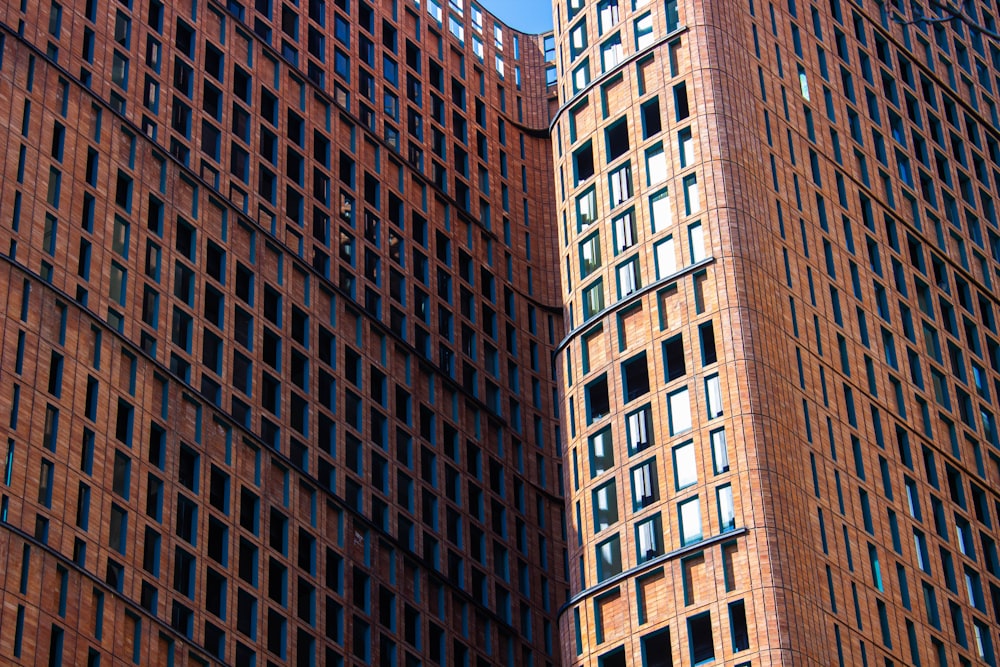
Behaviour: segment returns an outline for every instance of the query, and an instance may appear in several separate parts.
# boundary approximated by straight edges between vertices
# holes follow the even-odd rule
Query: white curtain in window
[[[631,213],[628,213],[615,219],[615,233],[616,253],[619,253],[635,244],[633,222]]]
[[[622,203],[631,197],[632,193],[630,171],[628,164],[615,172],[611,176],[611,184],[612,206],[616,206]]]
[[[654,520],[649,520],[638,525],[638,554],[641,561],[657,555],[658,551],[658,537],[656,534],[656,526]]]
[[[618,274],[621,296],[624,297],[636,291],[638,287],[637,275],[637,266],[635,261],[631,261],[619,267],[618,268]]]
[[[723,408],[720,379],[718,375],[710,376],[706,381],[706,389],[708,408],[708,415],[710,419],[718,417],[723,414]]]
[[[629,439],[629,444],[632,449],[641,449],[648,445],[646,419],[645,412],[637,412],[628,416],[627,420],[627,424]]]
[[[647,502],[655,497],[652,481],[652,462],[650,461],[632,471],[633,482],[636,504],[643,507]]]

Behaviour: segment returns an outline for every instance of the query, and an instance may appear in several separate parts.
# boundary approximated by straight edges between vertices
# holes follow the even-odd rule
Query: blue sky
[[[539,33],[551,30],[553,26],[551,0],[481,0],[485,9],[499,18],[510,26],[518,30],[529,33]]]

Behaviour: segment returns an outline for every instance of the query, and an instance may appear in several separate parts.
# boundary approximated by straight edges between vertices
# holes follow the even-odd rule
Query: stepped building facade
[[[371,665],[995,665],[1000,647],[1000,330],[1000,237],[995,202],[1000,191],[1000,44],[995,3],[762,0],[558,0],[551,35],[521,34],[469,0],[65,0],[0,5],[0,282],[7,293],[0,340],[0,662],[18,664]]]

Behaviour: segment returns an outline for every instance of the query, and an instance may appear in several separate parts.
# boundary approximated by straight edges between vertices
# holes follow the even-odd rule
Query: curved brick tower
[[[565,388],[571,598],[560,619],[565,664],[628,665],[753,664],[993,664],[1000,596],[996,550],[998,455],[995,419],[999,364],[996,321],[997,222],[996,45],[961,22],[912,23],[915,10],[847,2],[558,2],[559,108],[552,123],[567,334],[556,361]],[[989,28],[995,19],[986,3],[968,3],[970,16]]]

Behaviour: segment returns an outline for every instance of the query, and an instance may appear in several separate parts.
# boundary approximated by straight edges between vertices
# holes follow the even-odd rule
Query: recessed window
[[[750,649],[749,636],[746,618],[745,608],[745,604],[743,600],[739,600],[729,604],[728,608],[729,614],[732,644],[734,652]]]
[[[652,186],[659,184],[667,179],[667,168],[666,157],[662,145],[659,144],[647,150],[645,155],[646,161],[647,181],[647,185]]]
[[[665,375],[665,381],[670,382],[683,376],[686,374],[685,356],[684,352],[683,339],[681,335],[677,335],[668,340],[663,343],[663,351]]]
[[[657,665],[660,667],[673,667],[670,631],[669,627],[643,637],[642,636],[641,641],[643,665],[652,666]]]
[[[632,209],[613,219],[615,250],[616,255],[621,253],[635,245],[636,241],[636,232],[634,215]]]
[[[678,131],[678,147],[680,162],[680,166],[684,168],[694,164],[694,142],[691,129],[687,128]]]
[[[698,479],[698,473],[697,460],[694,442],[689,442],[673,448],[673,458],[675,477],[675,481],[677,490],[681,490],[697,483]]]
[[[577,68],[573,70],[573,82],[574,94],[584,89],[590,83],[589,64],[585,58]]]
[[[644,103],[640,106],[643,134],[643,139],[646,139],[660,132],[662,129],[659,101],[658,96]]]
[[[584,278],[589,275],[600,267],[602,263],[600,243],[600,238],[599,234],[594,234],[580,243],[580,277]]]
[[[719,520],[719,528],[720,532],[726,532],[735,529],[735,514],[732,487],[728,484],[718,488],[716,493],[717,497]]]
[[[672,223],[672,210],[670,204],[670,198],[667,190],[664,190],[650,197],[650,207],[653,233],[658,233],[667,229]]]
[[[703,366],[707,366],[717,362],[717,356],[713,323],[710,321],[699,326],[699,337],[701,348]]]
[[[610,411],[610,407],[607,378],[605,374],[601,377],[587,385],[585,392],[588,424],[606,417]]]
[[[583,302],[584,318],[589,319],[604,309],[604,299],[603,282],[600,278],[583,291]]]
[[[637,50],[641,50],[651,45],[655,40],[652,15],[648,13],[634,21],[634,28],[636,47]]]
[[[700,509],[700,502],[698,496],[679,504],[679,517],[681,533],[681,539],[682,545],[687,545],[702,540],[702,529]]]
[[[614,458],[610,427],[607,427],[590,437],[588,442],[590,451],[591,473],[591,477],[594,477],[613,468],[614,464]]]
[[[624,59],[623,49],[620,34],[616,34],[601,44],[602,71],[607,72],[616,67]]]
[[[570,51],[571,61],[581,54],[587,48],[587,28],[585,20],[581,20],[579,23],[570,29]]]
[[[678,10],[678,0],[667,0],[665,3],[665,7],[666,25],[668,34],[678,29],[680,25]]]
[[[712,419],[723,415],[723,404],[720,379],[718,375],[713,375],[705,379],[705,389],[708,414],[708,418]]]
[[[616,24],[619,20],[620,16],[618,0],[602,0],[598,7],[599,29],[602,34]]]
[[[638,510],[650,506],[658,500],[658,488],[655,464],[655,458],[650,458],[631,470],[633,499],[633,509]]]
[[[691,263],[696,263],[704,260],[706,257],[704,234],[703,226],[699,223],[690,226],[688,230],[689,234],[689,239],[691,258]]]
[[[613,478],[610,482],[599,487],[593,492],[592,496],[594,520],[594,528],[595,532],[599,532],[617,522],[619,518],[618,511],[616,488],[616,483]]]
[[[719,429],[711,432],[710,437],[713,456],[713,467],[715,474],[720,474],[726,472],[730,469],[729,457],[727,449],[727,443],[724,429]]]
[[[609,182],[612,208],[625,202],[632,197],[633,193],[630,164],[626,163],[611,173],[609,177]]]
[[[622,372],[623,388],[626,403],[648,393],[650,388],[649,383],[648,372],[645,352],[643,354],[628,360],[622,364]]]
[[[594,175],[594,169],[593,148],[591,142],[588,141],[585,145],[575,151],[573,156],[574,162],[575,184],[577,185],[590,178]]]
[[[673,237],[668,237],[654,245],[654,254],[656,265],[656,278],[661,279],[673,274],[677,271],[676,260],[676,256]]]
[[[697,213],[700,209],[700,199],[698,183],[696,174],[691,174],[683,178],[684,211],[685,215],[691,215]]]
[[[690,114],[689,110],[687,90],[685,81],[673,86],[673,93],[675,112],[675,120],[678,122],[687,118]]]
[[[637,561],[641,563],[651,559],[663,553],[663,547],[661,519],[659,514],[648,519],[637,523],[635,528],[636,534]]]
[[[578,226],[580,231],[584,230],[596,221],[597,213],[597,209],[595,189],[592,187],[582,194],[578,196],[576,202]]]
[[[641,451],[646,448],[651,444],[651,422],[649,406],[647,405],[637,411],[633,412],[626,417],[626,428],[630,453],[635,453]]]
[[[605,131],[607,162],[612,162],[619,157],[627,152],[630,147],[628,123],[626,119],[622,118],[609,126]]]
[[[690,430],[692,426],[690,407],[689,393],[686,388],[670,394],[668,398],[669,402],[669,407],[670,429],[672,435],[684,432]]]
[[[619,298],[624,298],[637,291],[641,285],[640,284],[638,264],[638,258],[634,257],[618,266],[616,270],[618,283],[619,294]]]
[[[598,581],[603,581],[622,572],[622,567],[620,541],[620,537],[616,534],[615,536],[603,542],[597,546],[597,561]]]

